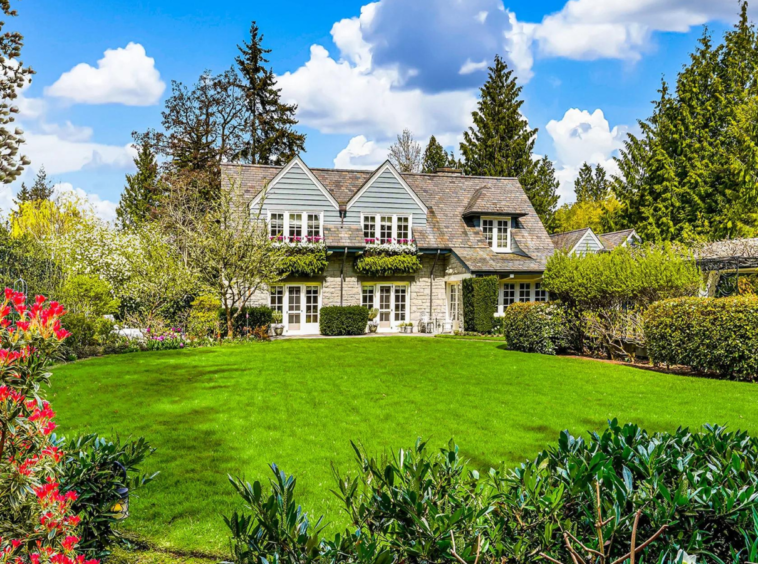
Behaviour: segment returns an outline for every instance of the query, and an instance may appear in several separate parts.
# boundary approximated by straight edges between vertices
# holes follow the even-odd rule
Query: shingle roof
[[[635,233],[635,229],[627,229],[614,232],[606,233],[598,235],[606,250],[611,250],[627,241],[631,235]]]
[[[357,248],[366,246],[362,227],[358,225],[330,225],[328,224],[323,226],[324,230],[324,239],[329,247],[340,247]]]
[[[570,253],[587,233],[587,232],[591,230],[589,227],[580,229],[567,232],[552,234],[550,237],[554,245],[555,249]]]
[[[450,249],[464,261],[471,270],[479,272],[543,271],[547,260],[554,250],[553,244],[517,179],[507,178],[466,176],[454,173],[423,174],[419,173],[407,174],[401,176],[428,208],[426,227],[414,226],[414,236],[420,248],[433,248]],[[512,213],[517,217],[512,234],[515,253],[495,253],[488,245],[480,229],[461,217],[474,199],[474,207],[490,206],[480,211],[494,213]],[[222,166],[222,184],[228,187],[235,183],[242,188],[245,199],[252,200],[282,167],[262,165],[245,165],[227,164]],[[342,207],[373,174],[369,171],[311,168],[312,172]],[[328,246],[351,246],[359,240],[363,244],[362,230],[329,228],[324,234]]]
[[[698,260],[743,258],[758,258],[758,238],[747,238],[743,239],[723,240],[702,244],[695,248],[695,255]]]
[[[514,203],[503,197],[502,192],[489,185],[485,185],[475,191],[463,212],[463,216],[491,214],[499,214],[515,216],[523,215],[523,210],[518,210],[513,209]]]

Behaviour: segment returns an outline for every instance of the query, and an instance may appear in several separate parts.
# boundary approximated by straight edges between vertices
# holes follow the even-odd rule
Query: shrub
[[[356,335],[364,334],[368,323],[368,311],[365,307],[359,306],[330,306],[321,308],[320,317],[320,333],[323,335],[333,336]]]
[[[498,302],[499,280],[497,276],[488,276],[490,277],[464,279],[462,286],[462,294],[464,325],[466,331],[482,333],[490,333],[493,328],[493,316],[497,312]]]
[[[119,338],[114,333],[115,324],[110,320],[100,317],[92,317],[81,314],[74,314],[70,313],[65,316],[66,325],[70,330],[71,335],[64,343],[63,349],[68,357],[84,358],[101,355],[105,349],[113,346]]]
[[[660,364],[689,366],[698,371],[711,372],[724,377],[752,380],[758,376],[758,296],[722,298],[682,298],[662,301],[652,305],[645,316],[644,329],[648,353],[653,363]]]
[[[399,275],[407,275],[414,274],[419,271],[422,267],[421,261],[417,255],[406,254],[386,255],[381,254],[373,255],[368,255],[364,254],[356,259],[354,266],[357,273],[366,276],[377,277]]]
[[[82,275],[75,275],[68,279],[63,286],[62,291],[63,296],[71,311],[93,317],[99,317],[104,315],[117,313],[121,303],[113,297],[112,288],[107,282],[99,278]]]
[[[232,535],[232,560],[240,564],[311,562],[315,564],[417,562],[545,562],[544,554],[559,562],[626,562],[633,537],[639,549],[638,562],[674,562],[685,553],[699,556],[698,561],[745,562],[758,538],[753,515],[758,511],[755,476],[758,465],[758,440],[742,432],[727,433],[724,428],[708,426],[697,432],[679,428],[675,433],[649,434],[635,425],[620,425],[614,419],[602,434],[592,433],[587,440],[562,432],[557,443],[513,470],[492,470],[482,476],[468,465],[452,442],[437,452],[421,442],[394,455],[371,456],[354,444],[358,471],[345,475],[334,469],[337,487],[333,489],[350,521],[346,531],[328,539],[323,533],[323,518],[311,520],[298,504],[295,479],[273,465],[270,486],[229,478],[246,506],[225,519]],[[573,559],[572,551],[591,558]]]
[[[186,331],[189,336],[193,338],[218,337],[221,330],[221,325],[218,313],[221,307],[220,301],[216,298],[212,296],[199,296],[192,302],[190,312],[188,318]]]
[[[505,340],[509,349],[525,352],[533,352],[553,355],[565,349],[568,343],[567,329],[565,315],[562,306],[552,303],[541,303],[529,302],[527,303],[515,303],[506,308],[503,318],[503,323]]]
[[[243,307],[241,312],[233,321],[234,336],[249,336],[255,328],[269,326],[273,321],[272,312],[271,308],[264,306],[256,307]],[[219,319],[222,327],[226,327],[226,312],[222,307],[218,313]],[[231,308],[231,313],[233,317],[240,308]]]
[[[129,545],[115,526],[118,522],[114,516],[114,507],[122,498],[124,488],[132,496],[136,490],[154,479],[157,473],[149,475],[140,472],[139,465],[155,451],[143,438],[123,443],[118,439],[113,443],[92,433],[66,441],[62,445],[66,452],[61,479],[62,492],[76,491],[78,496],[71,509],[82,519],[78,531],[81,537],[79,549],[93,557],[102,558],[108,556],[112,545]]]

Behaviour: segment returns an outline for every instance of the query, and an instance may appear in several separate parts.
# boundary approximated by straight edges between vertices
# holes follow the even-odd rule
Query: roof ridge
[[[571,230],[557,233],[549,234],[550,237],[572,233],[578,232],[581,231],[592,230],[592,228],[588,226],[588,227]],[[594,229],[593,232],[594,234]]]
[[[635,229],[633,228],[626,228],[628,229],[624,229],[610,232],[602,233],[598,234],[598,236],[612,235],[615,234],[630,231],[635,231]]]

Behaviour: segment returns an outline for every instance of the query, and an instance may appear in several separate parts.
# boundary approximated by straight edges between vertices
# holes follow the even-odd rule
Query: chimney
[[[438,168],[435,170],[435,174],[446,174],[459,175],[463,175],[463,171],[460,169],[448,167],[441,167],[443,168]]]

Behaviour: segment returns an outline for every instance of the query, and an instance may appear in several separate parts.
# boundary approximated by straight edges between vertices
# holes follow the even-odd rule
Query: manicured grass
[[[267,464],[273,462],[296,476],[304,507],[313,514],[328,513],[335,529],[343,518],[332,493],[331,461],[341,469],[352,469],[353,455],[349,440],[361,441],[373,452],[410,445],[421,435],[438,447],[453,437],[465,455],[483,470],[502,462],[513,465],[555,441],[562,428],[578,433],[602,428],[608,418],[637,422],[652,431],[713,422],[758,431],[758,389],[755,385],[669,375],[584,359],[552,357],[509,352],[500,343],[402,337],[375,339],[287,340],[269,343],[105,357],[59,367],[54,371],[52,399],[62,434],[95,431],[106,435],[145,436],[158,450],[147,468],[162,473],[133,503],[128,527],[157,545],[181,549],[224,552],[227,537],[221,517],[235,502],[226,474],[243,474],[249,479],[268,479]]]
[[[504,337],[496,335],[460,335],[444,334],[435,335],[435,338],[462,340],[494,341],[500,342],[504,342]]]

